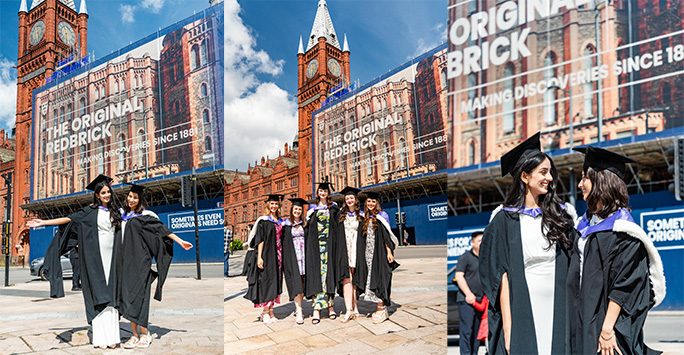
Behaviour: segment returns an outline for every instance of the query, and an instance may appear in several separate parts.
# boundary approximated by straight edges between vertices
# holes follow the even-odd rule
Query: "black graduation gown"
[[[108,306],[116,306],[115,294],[117,269],[115,261],[121,247],[121,229],[116,227],[109,279],[106,281],[100,251],[97,221],[98,207],[87,206],[82,209],[68,216],[72,221],[65,226],[61,226],[48,247],[45,258],[45,264],[50,284],[50,297],[57,298],[64,296],[60,256],[68,251],[70,240],[76,239],[79,246],[81,270],[82,293],[84,298],[87,320],[89,325],[94,318]]]
[[[507,272],[510,295],[511,321],[510,354],[537,354],[536,332],[525,273],[519,214],[500,210],[485,229],[479,255],[479,270],[484,291],[489,301],[488,315],[489,333],[489,354],[506,354],[504,334],[499,295],[502,276]],[[551,354],[567,354],[566,297],[565,286],[569,261],[569,251],[564,247],[556,244],[553,329]]]
[[[335,281],[336,281],[338,294],[343,297],[343,280],[350,277],[349,270],[350,267],[356,267],[356,265],[349,265],[348,256],[348,250],[346,242],[346,237],[344,223],[339,221],[340,216],[338,215],[334,220],[335,227],[334,228],[336,235],[334,239],[336,251],[334,263],[336,272]],[[363,221],[363,218],[359,223],[359,227],[357,231],[357,242],[361,238]],[[360,256],[357,252],[357,258]]]
[[[318,234],[318,218],[315,211],[308,221],[308,225],[305,234],[305,274],[309,277],[306,277],[305,290],[305,297],[312,298],[317,294],[323,291],[321,279],[319,239]],[[338,217],[339,207],[334,203],[330,209],[330,222],[328,233],[328,260],[326,280],[326,293],[334,297],[336,289],[336,267],[335,263],[337,250],[336,245],[336,224],[331,222]]]
[[[361,232],[357,240],[357,252],[356,265],[353,277],[353,283],[357,288],[357,295],[365,294],[368,272],[371,273],[371,281],[368,287],[381,300],[385,306],[391,306],[390,297],[391,291],[392,273],[399,265],[395,260],[390,264],[387,259],[387,251],[385,245],[387,245],[393,253],[396,246],[390,237],[389,232],[384,224],[378,220],[383,217],[377,216],[378,223],[375,233],[375,241],[372,262],[372,269],[369,271],[366,262],[365,254],[367,235],[362,222],[358,228]]]
[[[173,255],[173,241],[166,237],[173,232],[156,217],[148,215],[144,215],[132,218],[126,221],[121,251],[117,260],[117,268],[120,272],[116,275],[117,279],[117,302],[120,313],[126,319],[144,327],[148,326],[151,285],[155,278],[158,278],[154,299],[161,301],[162,297],[162,288],[168,273]],[[151,269],[153,256],[156,262],[157,272]]]
[[[249,256],[250,260],[246,261],[249,266],[247,272],[248,290],[244,297],[256,304],[261,304],[276,299],[282,292],[283,275],[278,265],[276,238],[276,224],[270,220],[264,219],[258,221],[255,227],[257,232],[248,246],[255,251]],[[258,244],[264,242],[262,253],[262,257],[264,265],[264,269],[259,269],[257,265]]]
[[[579,278],[580,266],[578,245],[579,237],[575,239],[574,245],[575,251],[571,259],[567,282],[570,336],[570,349],[572,353],[595,354],[598,347],[601,330],[609,303],[612,299],[622,307],[614,327],[617,344],[623,354],[658,354],[661,353],[647,347],[643,340],[643,327],[648,311],[654,304],[652,285],[649,281],[649,258],[645,247],[640,240],[623,232],[607,230],[589,234],[584,250],[584,264],[581,287]]]
[[[299,294],[304,293],[304,285],[300,273],[292,238],[292,226],[283,226],[282,235],[282,260],[283,272],[288,290],[290,301],[294,300],[294,297]]]

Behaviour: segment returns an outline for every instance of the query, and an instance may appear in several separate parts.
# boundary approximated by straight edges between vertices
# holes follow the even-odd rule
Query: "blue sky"
[[[248,0],[244,1],[226,1],[226,169],[244,171],[263,156],[275,157],[285,142],[291,143],[297,131],[296,101],[297,85],[297,52],[300,35],[305,39],[310,35],[319,0],[279,1]],[[362,85],[446,41],[447,1],[440,0],[327,0],[328,8],[337,36],[341,41],[347,35],[351,56],[350,77]]]

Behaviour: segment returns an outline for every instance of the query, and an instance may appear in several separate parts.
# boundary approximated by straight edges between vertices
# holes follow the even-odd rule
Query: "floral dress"
[[[374,292],[370,290],[371,278],[372,271],[371,273],[375,244],[375,230],[373,227],[371,220],[368,225],[366,238],[365,259],[368,271],[366,283],[365,292],[362,298],[363,300],[371,302],[378,303],[383,302],[375,294]]]
[[[300,275],[305,275],[305,249],[304,230],[301,222],[295,224],[292,228],[291,232],[297,261],[300,273]]]
[[[319,310],[333,306],[333,300],[327,292],[327,285],[326,281],[328,269],[328,252],[329,248],[328,244],[329,238],[330,215],[330,210],[326,208],[322,209],[317,209],[315,212],[317,216],[317,232],[319,244],[321,280],[322,286],[322,291],[314,296],[313,301],[313,308]]]
[[[282,220],[275,221],[274,219],[269,216],[269,220],[276,223],[276,245],[278,264],[278,271],[282,276],[282,245],[281,240],[283,224],[282,225]],[[269,308],[274,306],[275,303],[280,304],[280,294],[274,300],[268,301],[264,303],[256,304],[255,303],[254,308]]]

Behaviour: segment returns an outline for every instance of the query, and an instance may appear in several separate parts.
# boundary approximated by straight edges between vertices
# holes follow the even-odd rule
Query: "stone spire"
[[[343,52],[348,52],[350,51],[349,48],[347,40],[347,36],[345,32],[344,41],[343,48]]]
[[[28,12],[27,9],[27,7],[26,0],[21,0],[21,4],[20,7],[19,12]]]
[[[318,38],[324,37],[328,43],[339,49],[341,48],[335,32],[332,21],[329,14],[326,1],[324,0],[319,0],[318,7],[311,33],[307,42],[307,46],[306,51],[308,51],[318,43]]]
[[[302,38],[300,35],[298,50],[297,54],[302,54],[304,53],[303,46]]]
[[[60,2],[66,5],[72,9],[72,10],[76,11],[76,8],[73,0],[57,0]],[[44,2],[44,0],[33,0],[31,7],[31,10],[37,6]]]
[[[87,14],[86,0],[81,0],[79,12],[79,14]]]

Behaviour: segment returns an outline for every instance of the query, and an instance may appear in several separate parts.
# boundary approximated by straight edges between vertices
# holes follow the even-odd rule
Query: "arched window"
[[[85,190],[85,179],[81,178],[80,181],[80,190],[83,190],[81,191]]]
[[[468,146],[468,165],[474,165],[475,163],[475,142],[473,139]]]
[[[81,98],[79,102],[80,106],[80,115],[82,116],[86,114],[86,100],[85,98]]]
[[[205,139],[205,151],[212,151],[212,145],[211,138],[208,136],[206,136]]]
[[[205,124],[209,124],[210,122],[210,118],[209,111],[210,110],[206,109],[202,111],[203,123]]]
[[[144,147],[139,150],[138,163],[138,167],[142,169],[145,165],[145,156]],[[145,139],[145,135],[143,130],[142,129],[138,131],[138,143],[142,144],[143,143]]]
[[[123,78],[120,81],[120,87],[121,91],[125,91],[126,87],[125,86],[125,82]]]
[[[114,91],[112,92],[117,93],[119,90],[119,86],[118,81],[115,80],[114,83]]]
[[[119,135],[118,144],[118,148],[120,149],[119,160],[118,167],[119,165],[119,172],[122,172],[126,170],[125,167],[125,152],[123,148],[124,148],[125,144],[125,138],[124,134],[120,134],[122,135]]]
[[[132,77],[131,83],[131,87],[132,89],[136,88],[136,83],[138,79],[138,77],[136,76],[134,77]]]
[[[443,69],[440,74],[441,83],[440,81],[441,87],[440,85],[441,90],[444,90],[446,88],[447,82],[447,78],[446,69]]]
[[[402,100],[401,95],[397,95],[397,104],[400,105],[402,104]]]
[[[200,88],[200,97],[204,98],[208,96],[208,91],[207,84],[203,83]]]
[[[104,84],[102,87],[101,85],[100,92],[100,96],[103,100],[105,96],[105,89]]]
[[[194,45],[193,45],[191,49],[190,62],[190,66],[191,70],[195,70],[200,64],[201,63],[200,61],[199,48],[196,44]]]
[[[385,172],[388,172],[390,169],[390,162],[389,151],[389,147],[387,142],[384,142],[383,145],[383,158],[384,156],[383,163],[383,168]]]
[[[399,164],[401,168],[405,168],[406,166],[406,143],[403,137],[399,139],[400,153],[399,157],[400,161]]]
[[[556,125],[556,102],[555,104],[556,94],[555,89],[547,89],[545,93],[543,98],[544,104],[543,108],[544,116],[544,121],[547,126]],[[548,81],[555,76],[555,71],[553,67],[555,61],[553,56],[550,52],[544,59],[544,79],[547,83]]]
[[[367,165],[367,172],[366,170],[367,175],[371,175],[372,173],[372,152],[370,148],[368,148],[367,153],[367,159],[366,157],[367,162],[366,167]]]
[[[594,117],[594,94],[591,92],[594,90],[594,86],[591,81],[587,81],[583,86],[584,92],[584,118]],[[592,55],[596,52],[592,46],[587,46],[584,51],[584,62],[583,60],[584,69],[587,70],[594,66],[595,56]]]
[[[514,131],[514,126],[515,122],[514,117],[515,101],[512,93],[503,103],[503,129],[504,133],[506,133]],[[509,92],[513,93],[514,84],[514,80],[513,76],[514,72],[512,63],[508,63],[504,70],[504,92],[510,91]]]
[[[366,111],[364,107],[362,107],[361,110],[362,110],[361,112],[361,116],[364,117],[365,117],[366,113]]]
[[[140,87],[144,86],[143,85],[143,80],[141,75],[139,78],[138,76],[138,82],[137,86]]]
[[[477,93],[477,89],[473,89],[477,86],[477,79],[476,74],[472,73],[468,75],[467,80],[467,87],[469,88],[468,93],[468,101],[470,101],[474,100]],[[473,111],[468,112],[468,117],[469,119],[473,119],[477,117],[477,111],[475,110],[471,110]]]
[[[382,100],[382,109],[384,109],[388,106],[386,104],[386,100],[384,97]]]
[[[104,174],[104,167],[105,163],[104,154],[104,143],[101,139],[98,144],[98,153],[100,157],[99,161],[98,162],[98,173],[100,174]]]
[[[203,40],[200,46],[200,60],[198,63],[199,67],[207,65],[208,61],[208,57],[206,40]]]
[[[180,111],[180,101],[178,100],[177,99],[174,103],[174,111],[172,112],[176,113],[179,113]]]

